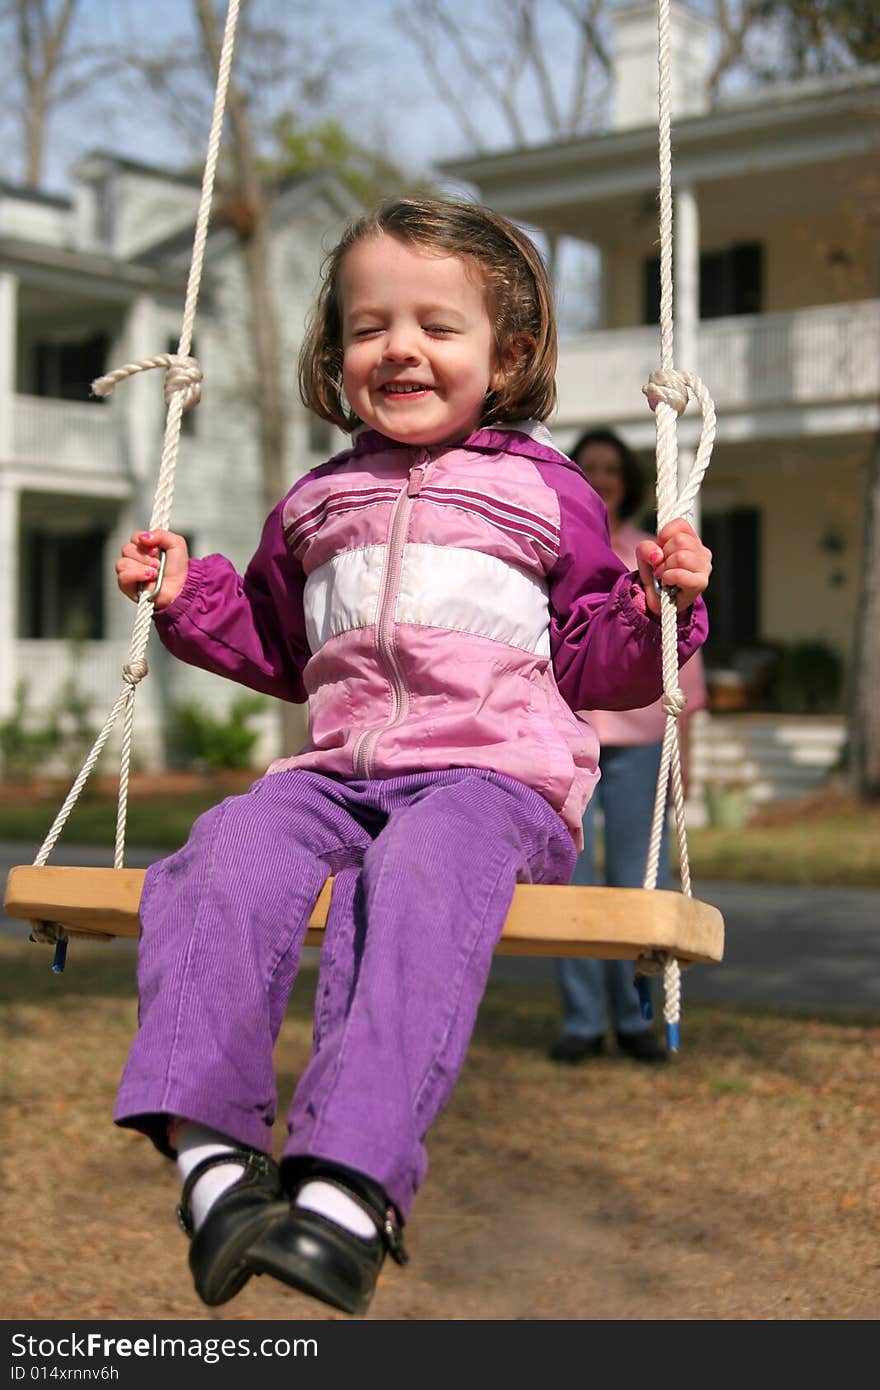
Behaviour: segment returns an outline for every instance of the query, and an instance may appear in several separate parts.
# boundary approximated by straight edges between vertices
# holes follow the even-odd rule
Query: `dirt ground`
[[[685,1009],[683,1051],[669,1067],[652,1069],[615,1056],[577,1068],[560,1068],[545,1057],[558,1023],[553,992],[494,982],[487,993],[461,1081],[429,1139],[430,1170],[406,1232],[412,1262],[402,1270],[388,1261],[368,1317],[387,1320],[875,1319],[880,1313],[880,1019],[855,1022]],[[135,1018],[132,953],[121,945],[74,944],[65,976],[51,975],[46,948],[0,941],[3,1074],[0,1304],[5,1319],[272,1320],[301,1323],[345,1317],[265,1277],[253,1280],[232,1303],[211,1311],[191,1290],[185,1240],[174,1219],[176,1171],[139,1136],[113,1128],[109,1115]],[[276,1051],[281,1115],[309,1052],[313,974],[304,972]]]

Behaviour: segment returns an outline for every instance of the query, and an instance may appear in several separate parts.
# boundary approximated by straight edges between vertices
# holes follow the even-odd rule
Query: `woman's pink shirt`
[[[666,716],[660,700],[645,708],[623,711],[580,711],[581,716],[588,720],[594,729],[601,746],[639,745],[657,742],[663,738]],[[687,699],[685,717],[709,705],[701,650],[697,651],[680,669],[679,684]],[[618,557],[633,571],[637,569],[635,552],[638,542],[655,537],[624,522],[611,536],[611,545]]]

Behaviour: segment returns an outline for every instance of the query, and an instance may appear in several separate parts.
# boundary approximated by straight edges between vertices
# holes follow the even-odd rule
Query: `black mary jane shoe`
[[[285,1218],[271,1226],[249,1249],[248,1262],[256,1273],[267,1273],[303,1293],[350,1314],[363,1315],[369,1306],[385,1256],[389,1253],[400,1266],[408,1262],[408,1256],[403,1246],[399,1216],[379,1186],[361,1175],[353,1175],[345,1181],[317,1170],[310,1177],[335,1186],[358,1204],[377,1224],[376,1236],[363,1237],[349,1231],[330,1219],[306,1208],[293,1205]]]
[[[271,1157],[255,1150],[242,1149],[235,1152],[211,1155],[196,1166],[186,1179],[177,1212],[181,1227],[190,1238],[189,1263],[197,1292],[205,1305],[215,1306],[225,1303],[237,1294],[254,1272],[245,1259],[249,1247],[268,1227],[286,1214],[289,1205],[282,1188],[278,1166]],[[243,1166],[242,1176],[216,1199],[201,1225],[194,1232],[190,1203],[194,1185],[210,1168],[237,1162]]]

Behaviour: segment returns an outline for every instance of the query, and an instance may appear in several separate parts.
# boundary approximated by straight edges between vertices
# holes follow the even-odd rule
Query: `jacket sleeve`
[[[606,509],[598,496],[580,474],[568,469],[555,469],[552,482],[560,502],[561,540],[559,558],[548,575],[551,609],[551,651],[556,681],[563,698],[572,709],[640,709],[656,701],[662,693],[661,623],[649,613],[638,575],[627,570],[611,549]],[[701,597],[678,618],[678,659],[681,665],[704,643],[708,630],[705,604]]]
[[[242,578],[227,558],[218,554],[191,560],[184,586],[171,605],[155,614],[155,627],[165,647],[186,663],[228,678],[254,690],[292,702],[302,702],[307,698],[301,675],[310,655],[306,634],[303,604],[304,572],[287,547],[282,530],[282,500],[266,521],[259,546]]]

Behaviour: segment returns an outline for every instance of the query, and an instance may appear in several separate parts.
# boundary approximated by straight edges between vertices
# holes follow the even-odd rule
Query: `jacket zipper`
[[[395,502],[388,528],[385,563],[380,589],[376,628],[377,650],[392,690],[392,708],[388,720],[377,728],[366,731],[356,741],[352,755],[355,776],[366,779],[371,776],[376,743],[383,733],[404,721],[409,711],[409,690],[396,652],[394,628],[404,550],[412,502],[420,493],[425,473],[431,461],[430,451],[424,450],[419,453]]]

